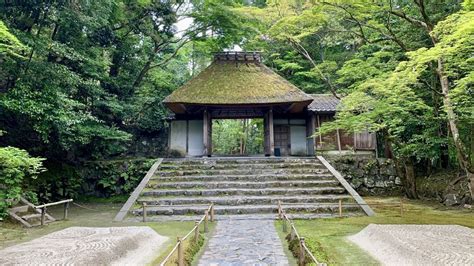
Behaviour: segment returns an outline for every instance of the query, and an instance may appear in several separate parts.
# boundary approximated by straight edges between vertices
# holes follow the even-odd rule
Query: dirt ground
[[[457,225],[381,225],[371,224],[358,233],[348,238],[365,250],[384,265],[474,265],[474,230],[469,228]]]

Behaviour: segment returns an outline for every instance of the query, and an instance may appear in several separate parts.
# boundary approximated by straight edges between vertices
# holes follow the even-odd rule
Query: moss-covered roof
[[[257,61],[247,61],[215,60],[212,64],[181,87],[165,98],[164,103],[169,104],[186,104],[219,105],[265,104],[300,102],[311,102],[313,98],[305,93],[261,63]]]

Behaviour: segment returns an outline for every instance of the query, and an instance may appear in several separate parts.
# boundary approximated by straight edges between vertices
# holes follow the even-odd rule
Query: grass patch
[[[200,236],[197,243],[195,243],[194,238],[194,233],[190,236],[183,242],[185,253],[185,265],[191,265],[196,256],[200,251],[203,246],[206,245],[211,235],[211,233],[215,227],[215,223],[208,223],[209,227],[209,233],[204,233],[204,228],[202,223],[200,226]],[[177,236],[182,237],[186,235],[194,226],[194,222],[190,221],[191,222],[166,222],[169,223],[175,223],[174,232],[171,232],[166,235],[171,238],[165,243],[165,248],[157,258],[153,261],[152,265],[156,265],[160,264],[171,251],[174,247],[177,242]],[[176,265],[177,259],[178,259],[177,252],[174,252],[169,261],[166,265]],[[167,225],[165,228],[154,228],[150,226],[158,232],[162,231],[159,229],[166,229]]]
[[[474,228],[474,211],[465,209],[454,209],[445,207],[438,203],[415,200],[404,200],[404,215],[400,218],[400,211],[399,207],[393,206],[388,207],[376,206],[373,208],[376,213],[373,217],[364,216],[358,217],[325,219],[307,220],[294,220],[295,226],[302,237],[305,237],[305,241],[308,247],[320,262],[324,262],[330,265],[377,265],[381,264],[356,245],[348,240],[346,237],[357,233],[370,224],[455,224],[464,226]],[[392,204],[399,202],[399,198],[385,198],[367,197],[366,200],[369,204],[388,203]],[[281,233],[281,224],[277,220],[276,225],[281,239],[287,245],[286,241]]]
[[[124,203],[128,200],[129,196],[130,195],[116,195],[114,196],[106,197],[86,196],[81,196],[77,199],[79,202],[86,203],[107,204],[110,203],[116,204],[117,203]]]

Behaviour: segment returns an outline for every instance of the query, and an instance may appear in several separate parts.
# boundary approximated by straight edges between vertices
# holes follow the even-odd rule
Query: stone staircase
[[[142,203],[146,203],[147,219],[152,220],[159,220],[164,217],[180,220],[191,220],[197,215],[202,215],[211,203],[215,204],[216,217],[224,215],[270,216],[275,217],[278,202],[281,201],[286,212],[296,218],[306,218],[329,217],[338,215],[339,208],[338,201],[351,201],[352,198],[323,164],[315,158],[267,158],[263,157],[249,158],[206,158],[164,159],[139,196],[132,211],[135,216],[142,216]],[[358,206],[343,206],[344,215],[359,215],[364,214]]]
[[[41,211],[35,208],[33,204],[24,198],[22,196],[17,204],[17,205],[13,207],[8,209],[7,212],[12,219],[18,221],[24,226],[28,228],[41,225]],[[44,219],[45,224],[50,223],[56,221],[53,217],[47,213],[45,213],[45,221]]]

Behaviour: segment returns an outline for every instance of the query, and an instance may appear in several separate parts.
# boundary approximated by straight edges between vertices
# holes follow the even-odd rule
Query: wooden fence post
[[[400,216],[403,217],[404,210],[403,205],[403,201],[401,197],[400,200]]]
[[[43,226],[45,223],[46,207],[42,207],[41,210],[41,225]]]
[[[210,210],[210,222],[214,222],[214,204],[212,203]]]
[[[64,203],[64,214],[63,219],[66,220],[68,216],[69,202],[65,202],[67,203]]]
[[[279,199],[278,204],[278,217],[281,221],[282,217],[282,211],[281,206],[281,202]]]
[[[178,244],[178,266],[184,266],[184,250],[183,243],[180,237],[177,238]]]
[[[199,221],[195,221],[195,230],[194,239],[196,245],[198,243],[199,235]]]
[[[342,218],[342,201],[343,200],[339,199],[339,217]]]
[[[298,259],[298,265],[300,266],[304,266],[305,264],[305,251],[304,246],[305,240],[304,242],[304,237],[301,237],[300,239],[300,243],[299,247],[300,247]]]
[[[205,211],[204,226],[204,232],[207,233],[208,233],[208,218],[209,214],[207,210]]]
[[[146,222],[146,217],[147,219],[146,215],[147,217],[146,210],[146,202],[143,202],[142,205],[142,210],[143,222]]]

